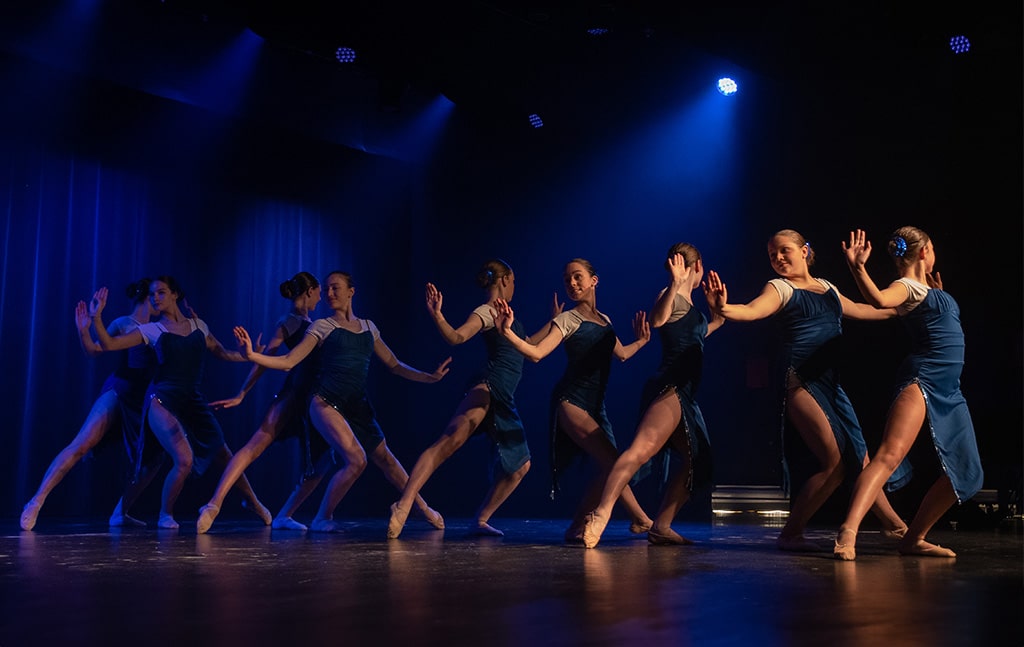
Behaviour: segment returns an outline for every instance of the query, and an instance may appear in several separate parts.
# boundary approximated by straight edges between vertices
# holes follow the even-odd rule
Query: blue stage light
[[[356,59],[356,53],[354,49],[347,47],[339,47],[336,51],[336,59],[341,63],[353,63]]]
[[[736,93],[738,91],[738,87],[735,81],[728,77],[719,78],[717,85],[718,90],[722,95],[729,96]]]
[[[960,35],[950,38],[950,48],[955,54],[966,53],[970,48],[970,40],[965,36]]]
[[[543,126],[543,122],[539,115],[535,114],[531,114],[529,117],[530,124],[535,128],[539,128]]]
[[[594,28],[587,29],[587,33],[591,35],[596,36],[604,35],[609,33],[609,29],[596,27]]]

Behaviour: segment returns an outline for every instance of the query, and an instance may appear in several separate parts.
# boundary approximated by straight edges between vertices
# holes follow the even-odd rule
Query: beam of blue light
[[[426,160],[434,150],[456,105],[442,94],[438,94],[394,132],[391,147],[398,157],[409,160]]]
[[[207,66],[187,87],[186,94],[194,96],[190,103],[232,114],[243,104],[247,88],[264,42],[262,38],[248,29],[243,29]]]

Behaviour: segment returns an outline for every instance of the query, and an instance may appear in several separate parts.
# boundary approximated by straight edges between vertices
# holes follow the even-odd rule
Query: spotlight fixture
[[[541,118],[540,118],[538,114],[534,113],[534,114],[529,115],[529,121],[531,125],[535,128],[539,128],[543,126],[543,122]]]
[[[950,47],[954,54],[959,54],[968,52],[970,48],[970,40],[965,36],[959,35],[951,38],[950,41]]]
[[[609,33],[609,29],[600,27],[596,27],[587,29],[587,33],[593,36],[600,36],[605,35]]]
[[[720,93],[725,96],[729,96],[734,94],[738,91],[738,87],[736,83],[732,78],[724,77],[717,81],[717,88]]]
[[[339,47],[336,51],[335,56],[339,63],[353,63],[356,59],[356,53],[354,49],[347,47]]]

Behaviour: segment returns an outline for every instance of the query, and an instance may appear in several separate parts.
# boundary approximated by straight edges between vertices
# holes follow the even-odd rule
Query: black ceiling
[[[805,8],[791,3],[753,2],[676,2],[579,0],[518,2],[506,0],[416,3],[375,0],[326,1],[322,0],[165,0],[232,15],[273,44],[330,57],[340,45],[350,45],[360,53],[360,62],[386,79],[443,86],[447,91],[469,93],[510,93],[560,82],[560,62],[602,61],[599,47],[614,48],[637,42],[655,42],[660,47],[691,47],[728,60],[739,66],[776,79],[798,80],[820,76],[884,83],[903,70],[923,70],[947,57],[946,43],[953,34],[968,33],[983,52],[1016,57],[1020,50],[1020,7],[1002,8],[999,14],[962,3],[930,5],[926,10],[893,2],[807,3]],[[610,30],[604,36],[591,36],[586,30],[594,27]]]

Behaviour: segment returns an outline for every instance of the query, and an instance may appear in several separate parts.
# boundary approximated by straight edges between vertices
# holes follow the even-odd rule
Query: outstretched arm
[[[210,406],[216,409],[231,408],[239,405],[256,383],[265,371],[266,367],[254,363],[238,393],[234,397],[210,402]],[[283,346],[285,330],[282,326],[278,326],[271,340],[267,345],[263,352],[269,355],[275,354]]]
[[[439,381],[448,373],[450,364],[452,360],[450,356],[441,362],[431,374],[410,366],[398,359],[381,337],[377,337],[374,342],[374,351],[377,356],[388,368],[394,374],[412,381],[424,383],[434,383]]]
[[[86,305],[84,301],[80,301],[76,304],[75,311],[75,321],[79,336],[80,343],[83,351],[88,357],[95,357],[102,354],[103,350],[90,334],[91,319]]]
[[[616,344],[613,353],[615,357],[624,362],[631,357],[651,339],[650,326],[648,322],[644,311],[638,311],[635,316],[633,322],[633,330],[637,340],[627,345],[623,345],[620,340],[616,337]]]
[[[452,327],[446,320],[441,311],[443,299],[442,294],[433,283],[426,283],[426,307],[438,330],[447,343],[454,345],[462,344],[477,334],[483,327],[483,321],[476,314],[470,314],[466,321],[457,329]]]
[[[138,330],[133,330],[123,335],[111,336],[104,325],[102,319],[102,312],[106,304],[108,292],[107,287],[102,287],[94,293],[89,305],[89,310],[99,342],[100,347],[105,351],[112,351],[125,349],[145,343],[142,333]]]
[[[866,303],[855,302],[841,294],[839,295],[844,317],[856,320],[883,320],[898,316],[897,312],[895,308],[877,308]]]
[[[685,289],[687,279],[692,275],[694,268],[687,268],[682,254],[675,254],[667,260],[669,270],[671,277],[669,284],[660,294],[651,312],[650,321],[651,327],[658,328],[665,324],[671,316],[676,294],[681,290]]]
[[[860,229],[850,232],[849,244],[844,240],[841,244],[849,266],[859,290],[867,303],[877,308],[894,308],[902,304],[908,298],[908,292],[906,287],[895,282],[883,290],[879,289],[866,270],[866,263],[872,251],[870,240],[868,240],[865,231]]]
[[[251,340],[247,331],[244,327],[236,326],[233,331],[239,346],[239,354],[246,360],[251,361],[263,367],[279,370],[289,370],[305,359],[317,344],[317,338],[307,333],[303,338],[300,343],[284,355],[266,355],[253,349]]]
[[[206,335],[206,347],[214,356],[220,359],[233,362],[244,362],[249,359],[239,351],[229,351],[219,342],[211,332]],[[258,349],[262,350],[260,343],[260,339],[258,338],[255,345]]]
[[[505,339],[519,352],[532,361],[538,362],[552,352],[561,342],[563,338],[561,332],[553,323],[549,323],[545,328],[526,340],[521,339],[510,329],[514,319],[514,312],[506,300],[498,299],[493,304],[496,313],[495,326]]]
[[[782,300],[776,289],[767,283],[761,293],[746,305],[728,304],[726,285],[715,271],[709,271],[706,279],[702,285],[709,306],[714,314],[733,321],[753,321],[768,317],[776,313],[782,305]]]

